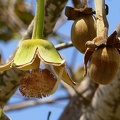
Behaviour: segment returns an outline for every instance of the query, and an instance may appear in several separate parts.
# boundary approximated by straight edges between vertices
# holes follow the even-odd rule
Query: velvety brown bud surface
[[[102,84],[104,85],[109,83],[113,80],[117,73],[119,68],[120,62],[120,58],[119,53],[116,48],[115,48],[111,46],[106,46],[108,47],[101,47],[94,51],[94,53],[92,55],[90,63],[90,75],[93,81],[97,83]]]
[[[94,16],[90,15],[84,15],[82,16],[81,16],[77,19],[75,20],[72,26],[71,33],[71,39],[74,46],[82,53],[84,53],[86,49],[85,43],[89,40],[89,41],[94,40],[92,39],[96,37],[96,24]]]

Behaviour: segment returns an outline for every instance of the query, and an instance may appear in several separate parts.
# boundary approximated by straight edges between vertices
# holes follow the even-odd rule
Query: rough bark
[[[118,75],[117,73],[115,80],[114,78],[113,82],[107,85],[100,85],[95,94],[91,103],[91,104],[80,118],[80,120],[120,120],[120,114],[119,116],[120,110],[120,69],[118,73]]]
[[[12,69],[11,69],[2,73],[0,76],[0,108],[3,108],[10,98],[14,93],[18,87],[19,86],[19,82],[20,76],[21,76],[23,72],[18,70],[14,68]]]
[[[60,117],[59,120],[79,120],[80,117],[83,113],[87,106],[89,106],[91,99],[92,98],[97,87],[97,84],[93,83],[90,79],[89,77],[88,77],[84,79],[79,86],[76,87],[76,91],[77,91],[76,93],[75,90],[71,89],[72,88],[67,88],[67,90],[71,96],[71,98],[69,104],[68,104],[63,112]]]
[[[119,111],[120,113],[120,71],[119,71],[116,77],[113,81],[113,82],[105,86],[100,85],[97,90],[92,100],[90,106],[88,100],[86,103],[85,99],[77,94],[76,93],[74,97],[73,95],[68,105],[62,115],[60,119],[61,120],[79,120],[77,119],[84,120],[119,120],[120,118]],[[17,89],[19,84],[19,80],[22,73],[22,72],[15,69],[11,69],[7,71],[0,74],[0,105],[1,109],[7,102]],[[46,0],[46,6],[45,22],[44,37],[47,37],[53,30],[54,24],[55,26],[56,21],[59,17],[67,1],[68,0],[56,0],[58,1],[52,0]],[[91,92],[91,88],[88,95],[87,93],[85,96],[85,97],[90,98],[86,96],[89,95],[92,97],[94,92],[93,87]],[[29,34],[32,33],[32,28],[29,32]],[[59,5],[60,7],[60,8],[58,7]],[[86,84],[87,88],[89,85],[87,86]]]

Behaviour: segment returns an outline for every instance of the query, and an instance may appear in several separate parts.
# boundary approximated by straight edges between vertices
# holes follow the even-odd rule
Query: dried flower
[[[35,97],[39,98],[46,97],[48,95],[53,93],[56,88],[54,87],[59,86],[55,84],[58,84],[57,78],[47,69],[41,70],[43,69],[33,69],[35,70],[25,72],[25,73],[21,79],[20,82],[20,90],[23,95],[29,97]]]

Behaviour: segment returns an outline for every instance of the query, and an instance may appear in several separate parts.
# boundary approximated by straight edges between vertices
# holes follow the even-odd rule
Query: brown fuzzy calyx
[[[57,80],[51,72],[47,69],[42,70],[40,69],[36,69],[34,70],[25,72],[25,73],[22,77],[20,81],[20,87],[19,89],[23,96],[31,97],[35,97],[40,98],[45,97],[50,94],[50,93],[54,87]]]

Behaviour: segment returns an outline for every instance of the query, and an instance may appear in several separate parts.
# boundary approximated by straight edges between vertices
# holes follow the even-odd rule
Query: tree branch
[[[45,38],[54,31],[53,30],[53,29],[56,23],[56,22],[60,16],[62,11],[63,11],[63,9],[65,6],[68,0],[56,0],[58,1],[52,0],[46,0],[46,4],[45,8],[46,6],[45,13],[45,17],[44,22],[45,20],[44,25],[45,23],[44,32],[44,36]]]
[[[0,108],[3,108],[8,101],[9,99],[14,93],[18,87],[19,86],[19,82],[20,76],[21,76],[23,72],[18,70],[14,68],[12,69],[11,69],[2,73],[0,76]]]
[[[116,29],[117,33],[117,36],[120,37],[120,23],[119,23]]]
[[[42,104],[49,104],[57,102],[57,101],[66,100],[70,99],[70,97],[61,97],[59,98],[52,98],[40,100],[29,100],[22,102],[10,105],[6,105],[4,108],[4,111],[9,111],[21,109],[30,107]]]
[[[88,105],[89,105],[90,101],[94,94],[95,90],[95,84],[92,82],[91,81],[89,77],[86,77],[76,89],[77,93],[75,92],[76,91],[68,87],[67,90],[72,97],[71,97],[70,101],[63,112],[59,119],[60,120],[78,120],[83,113],[83,112]]]
[[[82,8],[83,6],[81,1],[79,0],[72,0],[72,2],[75,8]]]
[[[106,16],[105,5],[105,0],[95,0],[96,16],[97,22],[97,36],[103,36],[104,34],[104,30],[105,26],[107,29],[109,27],[108,24]]]
[[[55,47],[57,50],[61,50],[66,48],[74,46],[73,45],[71,41],[67,43],[62,43],[55,46]]]
[[[91,106],[89,106],[86,112],[81,116],[80,120],[89,120],[87,119],[92,120],[119,120],[120,118],[120,114],[119,116],[120,110],[120,101],[119,103],[120,99],[120,69],[118,73],[118,75],[117,73],[115,80],[114,78],[113,82],[107,85],[100,85],[95,94],[92,101]]]

